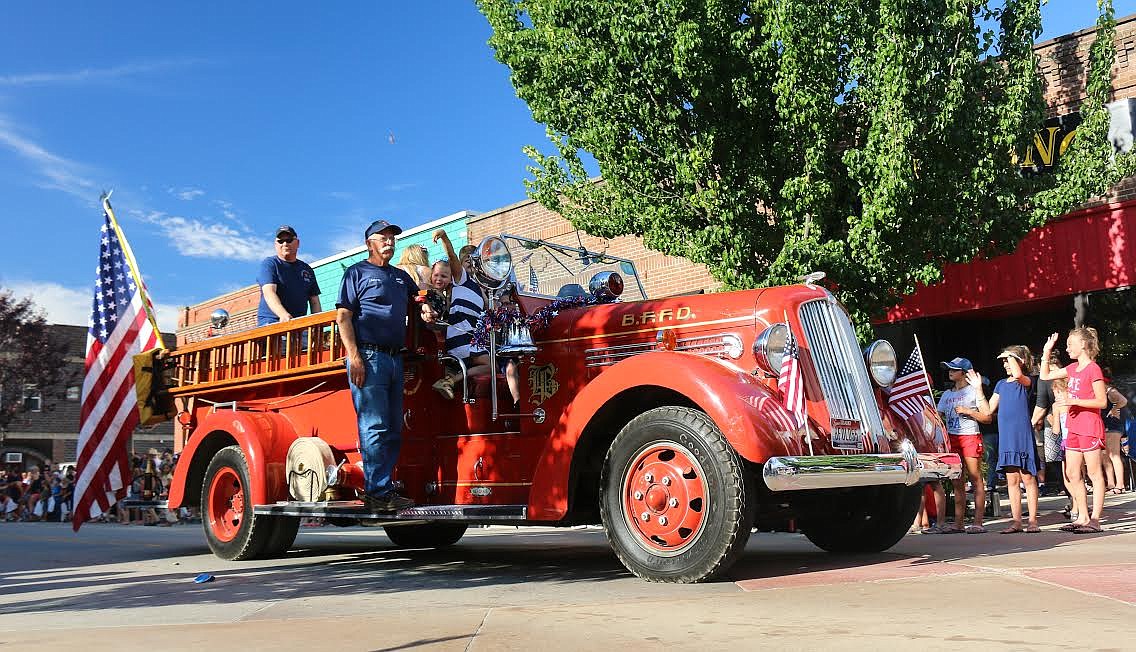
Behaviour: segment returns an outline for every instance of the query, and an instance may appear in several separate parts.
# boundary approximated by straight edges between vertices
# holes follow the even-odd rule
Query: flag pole
[[[107,215],[120,243],[128,264],[130,274],[139,291],[139,296],[148,320],[152,328],[157,335],[157,344],[159,348],[165,349],[166,347],[156,320],[151,302],[137,270],[138,266],[127,240],[117,221],[109,201],[112,191],[107,191],[102,194],[100,198],[104,211]]]
[[[934,403],[933,385],[931,383],[923,355],[922,348],[917,335],[913,333],[913,337],[916,344],[916,348],[919,352],[920,361],[925,381],[927,384],[928,393],[931,403]]]

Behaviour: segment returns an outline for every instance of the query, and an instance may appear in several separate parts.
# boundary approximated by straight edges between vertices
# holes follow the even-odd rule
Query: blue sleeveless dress
[[[996,386],[993,393],[1000,395],[997,414],[998,424],[999,455],[997,468],[1001,470],[1007,467],[1017,467],[1033,476],[1037,474],[1037,459],[1032,426],[1029,396],[1029,389],[1017,382],[1001,379]]]

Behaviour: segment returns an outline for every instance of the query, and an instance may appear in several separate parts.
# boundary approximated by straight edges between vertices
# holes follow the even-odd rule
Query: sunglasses
[[[278,238],[277,237],[276,242],[280,244],[286,244],[291,243],[296,239],[291,237],[286,237],[288,238]]]

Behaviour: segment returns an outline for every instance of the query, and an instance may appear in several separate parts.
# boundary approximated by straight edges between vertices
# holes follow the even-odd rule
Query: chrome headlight
[[[894,382],[897,372],[897,359],[895,351],[891,344],[885,340],[877,340],[867,347],[865,351],[865,357],[869,373],[874,381],[881,387],[888,387]]]
[[[771,325],[758,335],[753,345],[753,354],[759,367],[768,373],[779,374],[790,332],[786,323],[777,323]]]

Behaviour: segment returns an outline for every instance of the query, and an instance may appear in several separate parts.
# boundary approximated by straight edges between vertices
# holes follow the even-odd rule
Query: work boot
[[[391,491],[381,496],[373,496],[369,494],[364,495],[362,501],[364,506],[374,512],[393,512],[412,507],[416,504],[413,500]]]
[[[448,400],[453,400],[455,396],[454,393],[454,379],[450,376],[444,376],[432,385],[433,389],[439,392],[442,396]]]

